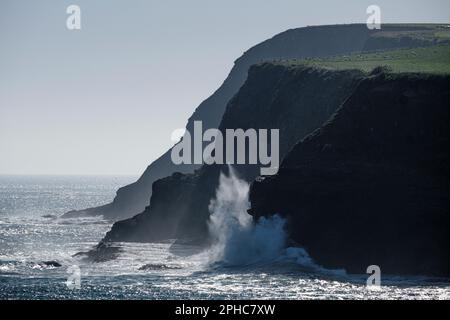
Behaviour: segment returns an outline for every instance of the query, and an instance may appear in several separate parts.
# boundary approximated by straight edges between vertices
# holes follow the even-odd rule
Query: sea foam
[[[219,263],[229,266],[240,266],[259,263],[278,262],[282,260],[289,260],[305,267],[318,270],[322,268],[314,263],[304,248],[287,247],[286,221],[280,215],[274,215],[270,217],[262,217],[255,223],[253,217],[247,213],[249,206],[249,184],[245,181],[238,178],[234,169],[229,165],[229,175],[221,174],[219,180],[219,185],[216,192],[216,197],[211,202],[209,207],[210,213],[209,230],[213,243],[209,251],[211,263]]]

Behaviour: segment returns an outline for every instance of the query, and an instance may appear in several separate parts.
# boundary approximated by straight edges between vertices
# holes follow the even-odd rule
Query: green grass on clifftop
[[[435,45],[437,46],[408,49],[401,49],[389,51],[377,52],[361,54],[356,54],[318,59],[294,60],[286,61],[280,63],[292,66],[300,65],[313,66],[331,69],[335,69],[339,70],[346,69],[357,69],[368,72],[379,66],[388,66],[394,73],[409,72],[413,72],[439,74],[450,74],[450,44]]]

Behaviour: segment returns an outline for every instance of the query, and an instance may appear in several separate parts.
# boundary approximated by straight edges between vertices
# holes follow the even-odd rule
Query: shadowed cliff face
[[[153,185],[153,191],[152,200],[144,212],[132,218],[115,223],[111,231],[107,233],[105,240],[109,241],[148,242],[170,239],[175,237],[180,220],[180,216],[186,215],[197,180],[193,174],[184,175],[180,173],[176,173],[171,176],[163,179],[157,180]]]
[[[295,146],[285,159],[277,175],[253,182],[250,193],[251,208],[249,212],[256,218],[279,214],[287,219],[288,232],[292,240],[306,249],[319,264],[332,268],[343,268],[352,273],[365,273],[367,266],[374,264],[380,266],[382,273],[450,276],[450,187],[448,182],[450,177],[450,126],[450,76],[402,75],[393,75],[382,73],[363,80],[354,93],[328,122]]]
[[[300,67],[293,68],[286,66],[265,63],[250,68],[248,79],[235,97],[230,101],[220,126],[220,130],[241,128],[245,130],[251,128],[280,129],[280,154],[281,160],[298,141],[317,128],[349,97],[364,75],[358,71],[330,71],[319,69]],[[150,205],[144,212],[130,219],[117,222],[103,240],[110,241],[153,241],[174,238],[194,238],[204,242],[207,237],[207,224],[209,214],[208,205],[215,194],[219,179],[220,172],[228,172],[227,166],[217,165],[204,166],[194,174],[176,174],[153,183],[153,193]],[[260,172],[260,165],[234,165],[235,170],[239,176],[249,182],[253,181]]]
[[[249,67],[253,64],[268,60],[313,57],[319,57],[371,50],[388,49],[402,47],[413,47],[431,45],[433,41],[405,36],[400,38],[380,35],[376,36],[379,32],[368,30],[366,25],[355,25],[325,26],[301,28],[286,31],[248,50],[242,57],[237,60],[229,75],[220,88],[197,108],[186,124],[187,129],[192,130],[194,121],[201,120],[205,129],[218,127],[228,101],[233,97],[246,80]],[[132,216],[143,211],[145,207],[149,205],[149,200],[152,193],[152,185],[154,181],[169,176],[175,172],[192,173],[199,165],[175,165],[170,161],[170,150],[150,165],[139,179],[134,183],[119,189],[113,202],[104,206],[66,213],[65,217],[70,217],[82,215],[102,215],[113,220]],[[387,25],[383,27],[383,33],[396,32],[407,30],[421,30],[421,27]]]

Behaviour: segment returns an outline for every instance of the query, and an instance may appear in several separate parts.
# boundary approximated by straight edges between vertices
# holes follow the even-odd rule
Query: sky
[[[322,0],[309,1],[293,0],[177,0],[57,0],[0,0],[0,174],[70,174],[93,175],[138,175],[172,145],[171,134],[175,129],[184,127],[188,118],[199,104],[219,87],[231,69],[234,61],[252,46],[290,28],[327,24],[366,23],[366,8],[372,4],[380,5],[382,23],[406,22],[429,23],[450,23],[450,0],[413,1],[409,0],[348,0],[344,1]],[[66,8],[73,3],[81,8],[81,30],[69,30],[66,26]]]

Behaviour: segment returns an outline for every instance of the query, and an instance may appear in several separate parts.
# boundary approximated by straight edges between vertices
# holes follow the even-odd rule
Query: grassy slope
[[[408,25],[412,30],[395,30],[402,25],[385,25],[389,27],[373,34],[372,37],[377,38],[397,38],[395,39],[410,38],[426,41],[436,44],[430,47],[426,46],[412,49],[400,49],[389,51],[376,52],[361,54],[355,54],[317,59],[293,60],[278,62],[285,65],[295,66],[300,65],[313,66],[332,69],[357,69],[368,72],[379,66],[388,66],[394,73],[407,72],[414,72],[438,74],[450,74],[450,29],[449,25]]]
[[[409,49],[403,49],[390,51],[378,52],[363,54],[358,54],[320,59],[313,59],[281,62],[293,66],[298,65],[303,65],[320,67],[332,69],[358,69],[367,72],[369,72],[378,66],[388,66],[392,71],[397,73],[402,72],[414,72],[440,74],[450,74],[450,45],[438,45],[430,47]]]
[[[394,72],[415,72],[438,73],[450,74],[450,45],[440,45],[426,48],[405,49],[359,55],[355,55],[344,57],[325,59],[321,61],[311,62],[319,66],[340,69],[356,68],[368,72],[378,66],[388,66]]]

